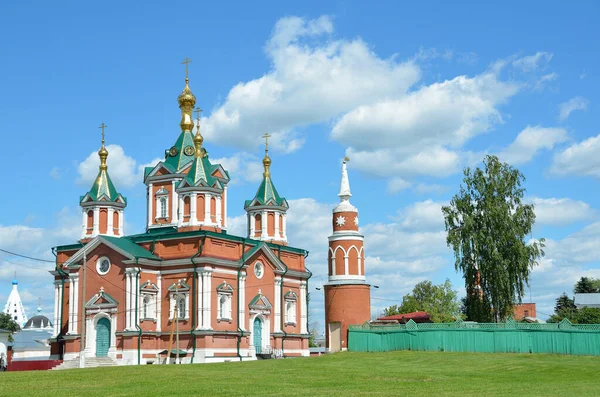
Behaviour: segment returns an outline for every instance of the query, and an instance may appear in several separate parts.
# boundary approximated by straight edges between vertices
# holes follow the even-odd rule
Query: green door
[[[253,339],[255,348],[256,354],[261,354],[262,350],[262,322],[259,318],[255,318],[254,323],[253,331],[254,337]]]
[[[102,318],[97,322],[96,331],[96,357],[105,357],[107,356],[110,343],[110,321],[106,318]]]

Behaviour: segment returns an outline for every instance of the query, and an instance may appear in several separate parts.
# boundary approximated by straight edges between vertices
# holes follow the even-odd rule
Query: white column
[[[239,293],[239,300],[238,298],[239,306],[239,310],[238,314],[240,319],[239,323],[242,330],[245,330],[245,284],[246,276],[245,274],[240,276],[240,285],[238,293]]]
[[[274,297],[275,295],[274,302],[275,306],[274,313],[274,332],[281,332],[281,288],[282,278],[278,276],[275,277],[274,290]]]
[[[73,307],[73,327],[72,331],[76,334],[78,331],[78,311],[79,295],[78,291],[79,285],[79,274],[72,274],[70,276],[73,287],[73,299],[72,303]]]
[[[154,214],[153,213],[153,185],[151,182],[148,186],[148,220],[147,218],[148,223],[148,227],[150,227],[153,223]]]
[[[99,207],[95,207],[93,210],[93,231],[92,236],[95,236],[99,234],[99,215],[100,209]]]
[[[287,215],[285,212],[283,215],[283,238],[286,242],[287,240],[287,229],[286,225],[287,221],[286,220]]]
[[[206,320],[204,324],[207,329],[212,329],[212,321],[211,308],[212,298],[213,292],[211,287],[212,281],[212,272],[206,272],[205,275],[204,286],[205,284],[205,295],[206,299],[205,310],[205,316]]]
[[[279,217],[281,216],[278,212],[274,212],[274,239],[277,240],[281,240],[279,224]]]
[[[261,239],[264,240],[268,239],[267,227],[268,222],[267,211],[265,210],[262,211],[261,220],[261,228],[262,226],[261,233]]]
[[[178,227],[180,227],[183,225],[184,213],[184,198],[182,195],[178,195],[179,199],[178,216]]]
[[[345,274],[345,275],[349,275],[349,258],[347,253],[345,252],[344,258]]]
[[[197,280],[196,288],[198,289],[197,296],[198,294],[198,305],[196,308],[198,312],[196,315],[198,320],[198,324],[196,329],[204,329],[204,304],[202,301],[204,294],[204,282],[203,284],[204,278],[204,273],[199,272],[196,276]]]
[[[141,297],[140,290],[139,285],[140,287],[141,272],[139,272],[135,274],[135,281],[138,281],[133,283],[133,287],[135,290],[136,300],[133,302],[137,302],[137,306],[138,307],[134,306],[134,325],[133,329],[135,326],[140,324],[140,319],[139,310],[141,306]],[[135,322],[135,321],[137,315],[137,322]]]
[[[72,335],[73,331],[73,311],[74,307],[73,300],[74,293],[73,288],[73,283],[71,278],[69,276],[69,293],[68,314],[68,329],[67,333]]]
[[[130,318],[131,314],[131,276],[130,272],[126,270],[125,274],[126,278],[126,311],[126,315],[125,330],[129,330],[131,326],[131,322]]]
[[[107,235],[112,236],[114,235],[114,227],[113,220],[114,208],[110,207],[108,208],[107,217]]]
[[[307,334],[307,318],[306,295],[306,282],[302,281],[300,285],[300,334]]]
[[[221,227],[222,223],[222,217],[221,210],[222,204],[222,199],[220,195],[219,194],[216,198],[216,222],[218,227]]]
[[[86,237],[87,231],[87,212],[85,208],[82,208],[82,238]]]
[[[156,309],[155,313],[156,317],[156,330],[157,332],[161,332],[162,301],[162,278],[161,274],[157,274],[157,284],[158,290],[156,300]],[[181,222],[181,217],[180,220]]]
[[[255,214],[251,212],[248,216],[249,228],[250,226],[249,238],[254,238],[255,230]]]
[[[61,294],[60,292],[61,286],[60,282],[55,281],[54,286],[55,286],[54,291],[55,300],[54,309],[54,331],[53,336],[57,336],[58,335],[61,324],[59,324],[60,318],[60,303]]]
[[[227,185],[224,186],[223,199],[223,205],[222,222],[222,226],[223,228],[227,228]]]
[[[179,201],[178,198],[178,194],[175,189],[176,189],[177,180],[173,180],[172,183],[172,210],[171,223],[173,224],[177,224],[178,222],[178,205]]]
[[[197,215],[197,193],[192,193],[190,196],[190,220],[189,224],[192,226],[198,224]]]
[[[211,224],[210,209],[210,203],[212,195],[211,195],[207,193],[205,195],[205,218],[204,223],[205,225],[209,225]]]
[[[123,236],[124,234],[124,211],[125,210],[121,209],[118,211],[119,217],[119,229],[118,227],[119,232],[119,236]]]
[[[111,314],[111,326],[110,345],[109,350],[114,351],[116,350],[116,332],[115,332],[117,328],[117,315],[113,314]]]

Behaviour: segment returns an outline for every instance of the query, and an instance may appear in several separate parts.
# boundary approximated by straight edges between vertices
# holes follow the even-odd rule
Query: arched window
[[[159,217],[162,218],[166,218],[167,216],[167,198],[165,197],[161,197],[159,201],[160,205]]]
[[[150,309],[151,299],[150,295],[144,295],[143,302],[143,313],[142,318],[144,319],[151,318],[150,313]]]
[[[186,318],[186,297],[179,297],[177,302],[178,316],[179,319],[183,319]]]

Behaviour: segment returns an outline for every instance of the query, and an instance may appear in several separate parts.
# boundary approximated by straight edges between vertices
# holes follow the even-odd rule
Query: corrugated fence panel
[[[420,325],[410,322],[406,325],[378,327],[366,324],[361,326],[351,326],[349,330],[349,351],[375,352],[402,350],[466,352],[545,353],[600,356],[600,325],[572,325],[566,321],[560,324],[517,324],[510,319],[506,324],[483,324],[458,322],[450,324]]]

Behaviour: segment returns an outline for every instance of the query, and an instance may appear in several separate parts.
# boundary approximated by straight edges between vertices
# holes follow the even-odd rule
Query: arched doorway
[[[96,357],[107,357],[110,344],[110,329],[111,327],[109,319],[105,318],[98,319],[96,326]]]
[[[253,341],[256,353],[257,354],[261,354],[262,352],[262,320],[258,317],[254,319],[253,330]]]

